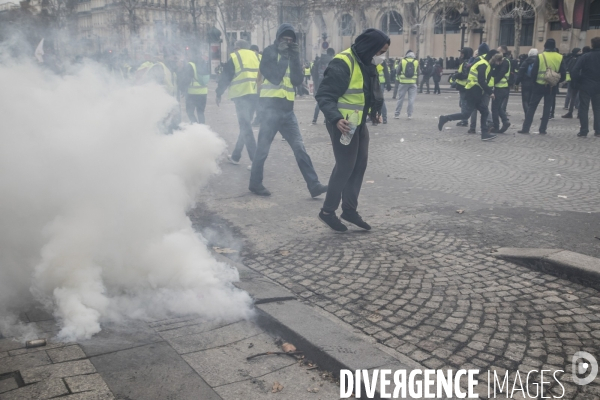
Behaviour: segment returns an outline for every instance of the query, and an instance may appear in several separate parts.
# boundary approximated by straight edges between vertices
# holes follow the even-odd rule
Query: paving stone
[[[53,363],[58,363],[86,358],[86,355],[78,345],[71,346],[65,347],[55,349],[47,350],[47,353]]]
[[[16,381],[13,377],[8,377],[10,378],[5,378],[0,380],[0,394],[8,391],[11,390],[18,388],[18,385]]]
[[[82,375],[70,377],[63,379],[72,393],[86,392],[91,391],[105,393],[111,393],[108,387],[100,375],[96,373],[97,374]]]
[[[51,363],[50,359],[45,352],[33,352],[35,353],[22,354],[24,355],[11,356],[4,358],[0,363],[0,374],[26,369],[34,367],[46,365]]]
[[[178,353],[183,354],[199,351],[222,346],[229,344],[257,335],[262,332],[253,323],[242,321],[237,323],[220,328],[207,332],[175,337],[166,339]]]
[[[21,370],[21,375],[26,385],[27,384],[57,378],[63,378],[78,375],[89,374],[97,372],[89,360],[80,360],[78,361],[73,361],[24,369]]]
[[[68,394],[69,392],[62,379],[55,378],[51,378],[43,381],[35,383],[7,392],[0,394],[0,400],[28,400],[37,399],[35,400],[47,399]]]

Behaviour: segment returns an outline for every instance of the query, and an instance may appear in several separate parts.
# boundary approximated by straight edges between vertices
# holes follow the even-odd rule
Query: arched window
[[[513,46],[515,39],[515,24],[516,20],[520,15],[521,19],[521,29],[520,46],[532,46],[533,42],[535,18],[535,12],[530,5],[523,1],[519,1],[516,3],[510,3],[503,8],[500,13],[500,27],[499,44],[502,45]]]
[[[455,9],[446,9],[446,33],[460,33],[461,17],[459,11]],[[434,34],[443,34],[443,10],[439,10],[435,15],[435,21]]]
[[[591,3],[590,7],[590,11],[588,15],[589,21],[588,29],[600,29],[600,0],[595,0]]]
[[[394,11],[390,11],[383,15],[381,22],[381,30],[386,33],[390,35],[397,35],[402,34],[403,30],[403,20],[401,16],[398,12]]]
[[[354,36],[355,32],[355,23],[353,17],[349,14],[343,14],[340,23],[340,36]]]

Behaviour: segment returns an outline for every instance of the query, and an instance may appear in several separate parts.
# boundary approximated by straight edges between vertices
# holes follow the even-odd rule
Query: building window
[[[354,36],[355,32],[355,25],[353,17],[349,14],[344,14],[341,19],[340,26],[340,36]]]
[[[461,17],[459,11],[455,9],[446,9],[446,33],[460,33]],[[443,34],[443,23],[444,19],[442,13],[443,15],[443,10],[439,10],[435,15],[435,21],[434,34]]]
[[[562,26],[560,21],[554,21],[549,23],[549,27],[550,31],[560,31],[562,30]]]
[[[590,8],[589,17],[589,24],[588,29],[600,29],[600,0],[596,0],[591,3]]]
[[[390,11],[383,15],[381,22],[381,27],[382,31],[390,35],[397,35],[402,34],[403,30],[403,20],[401,16],[398,12],[394,11]]]
[[[514,46],[515,38],[515,22],[516,18],[521,17],[521,29],[520,46],[532,46],[533,42],[535,18],[535,12],[531,6],[523,1],[519,1],[519,6],[515,6],[515,3],[510,3],[501,10],[500,15],[500,27],[499,44],[501,45]]]

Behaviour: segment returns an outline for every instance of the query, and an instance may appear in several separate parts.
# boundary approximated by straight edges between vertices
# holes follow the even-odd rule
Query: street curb
[[[600,259],[582,254],[560,249],[524,248],[500,248],[492,255],[498,258],[513,262],[520,265],[536,270],[547,273],[590,287],[600,290]]]
[[[382,345],[375,343],[373,339],[361,333],[357,333],[352,327],[342,321],[338,321],[317,308],[300,302],[293,293],[255,271],[220,254],[215,254],[216,259],[238,268],[241,280],[234,285],[248,292],[255,299],[256,322],[262,329],[291,343],[304,354],[307,359],[315,363],[321,368],[330,372],[339,379],[340,369],[359,370],[388,369],[393,370],[406,369],[408,374],[414,369],[426,369],[418,363]],[[380,399],[378,388],[375,399]]]

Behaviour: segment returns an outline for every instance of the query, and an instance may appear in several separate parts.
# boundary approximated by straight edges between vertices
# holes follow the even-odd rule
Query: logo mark
[[[596,377],[598,373],[598,363],[596,359],[590,353],[583,351],[579,351],[574,354],[572,360],[572,368],[573,380],[575,384],[580,385],[586,385],[592,382]],[[581,378],[577,375],[583,375],[589,372],[588,376]]]

